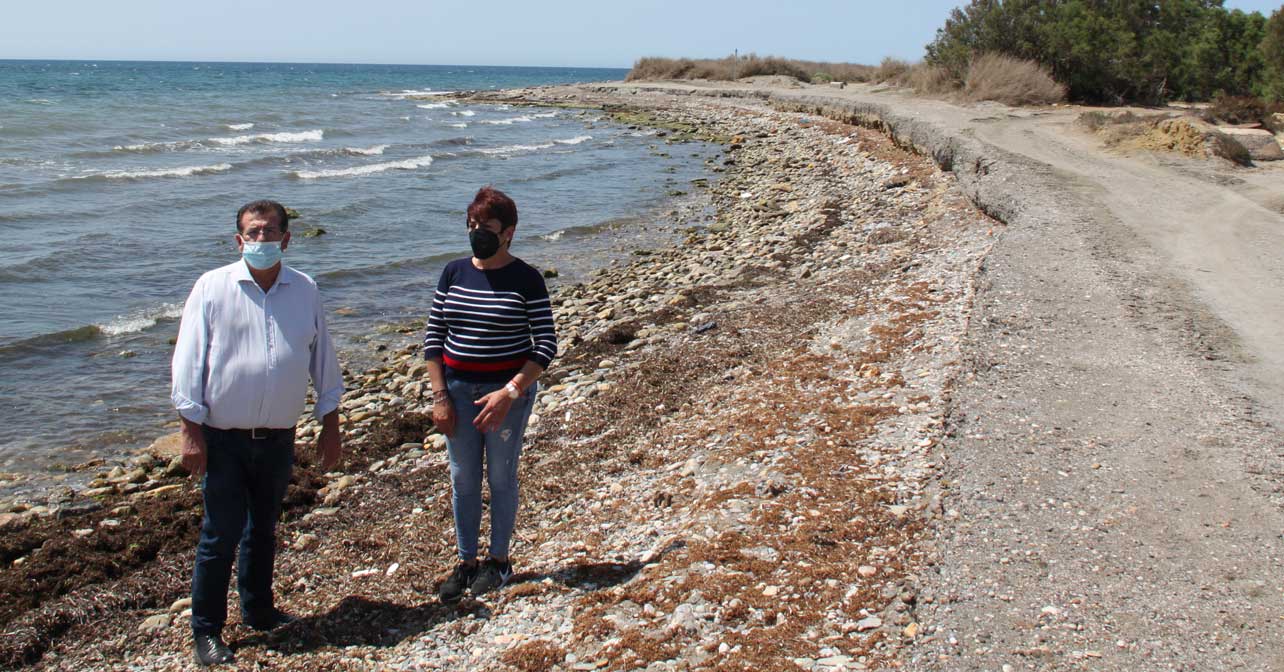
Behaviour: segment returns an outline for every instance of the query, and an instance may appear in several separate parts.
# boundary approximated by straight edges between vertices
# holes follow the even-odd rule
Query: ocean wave
[[[451,103],[447,102],[441,103],[432,103],[420,104],[416,105],[417,108],[424,109],[441,109],[448,108]]]
[[[521,116],[496,120],[482,120],[481,123],[496,125],[510,125],[521,122],[529,122],[533,120],[530,116],[523,115]]]
[[[302,132],[285,132],[235,136],[228,138],[211,138],[204,140],[184,140],[140,143],[129,145],[117,145],[112,148],[112,152],[139,153],[158,153],[190,149],[207,148],[206,143],[227,147],[253,143],[269,143],[273,142],[292,143],[323,140],[324,130],[316,129]],[[226,127],[236,130],[245,130],[254,124],[233,124]],[[85,156],[100,156],[100,152],[86,152]]]
[[[573,238],[594,235],[636,224],[641,219],[635,216],[625,216],[604,220],[593,224],[568,227],[538,236],[541,239],[549,241],[557,241],[569,236]]]
[[[568,167],[528,176],[513,178],[512,183],[524,183],[556,180],[564,177],[580,175],[604,171],[618,166],[620,162],[612,161],[604,161],[582,166]]]
[[[382,155],[384,152],[390,145],[386,144],[381,144],[366,148],[345,148],[343,151],[347,153],[361,155]]]
[[[537,113],[530,115],[531,117],[536,118],[552,118],[558,116],[559,112],[554,111],[553,112]]]
[[[24,102],[32,104],[43,105],[52,105],[56,103],[50,99],[38,98],[24,100]]]
[[[314,279],[333,281],[337,280],[371,278],[380,276],[386,273],[409,268],[417,270],[439,265],[460,257],[460,253],[445,253],[432,256],[397,260],[370,266],[329,271],[314,274]]]
[[[200,145],[198,141],[183,140],[185,141],[175,141],[144,143],[129,145],[117,145],[112,148],[112,152],[145,153],[156,153],[188,148]],[[100,155],[103,153],[97,152],[84,153],[87,155]]]
[[[493,148],[485,148],[477,150],[481,153],[488,155],[506,155],[524,152],[537,151],[554,147],[555,143],[547,143],[536,145],[527,145],[519,144]]]
[[[460,122],[456,123],[450,123],[446,125],[455,128],[459,128],[461,129],[468,128],[469,124],[466,122]]]
[[[163,320],[171,320],[181,317],[183,310],[183,303],[167,303],[158,307],[146,309],[130,314],[118,316],[107,323],[94,325],[103,335],[112,336],[141,332],[155,325]]]
[[[211,142],[227,146],[233,146],[251,143],[282,142],[287,143],[318,141],[324,139],[324,131],[320,129],[298,132],[283,132],[236,136],[231,138],[209,138]]]
[[[65,345],[142,332],[163,321],[173,320],[182,316],[183,303],[166,303],[158,306],[119,316],[103,324],[90,324],[55,332],[30,337],[13,342],[0,347],[0,354],[37,350],[45,347]]]
[[[554,140],[554,143],[564,145],[577,145],[593,139],[591,135],[583,135],[567,139]]]
[[[254,127],[255,123],[238,123],[234,124],[226,124],[225,127],[230,130],[236,131],[247,130]]]
[[[451,112],[452,116],[461,116],[468,117],[475,116],[476,112],[473,110],[460,110]]]
[[[401,100],[447,95],[451,92],[444,91],[422,90],[413,90],[407,89],[399,92],[383,91],[379,92],[378,95]]]
[[[0,346],[0,354],[4,354],[34,350],[42,347],[89,341],[103,337],[102,329],[96,325],[85,325],[75,328],[31,337]]]
[[[433,156],[424,156],[415,158],[348,168],[313,171],[292,171],[291,175],[300,179],[311,179],[360,176],[374,174],[390,170],[411,170],[429,166],[433,161]]]
[[[75,180],[101,180],[185,177],[218,173],[231,170],[233,165],[226,163],[204,166],[191,166],[172,168],[130,171],[112,171],[76,176],[69,178]]]

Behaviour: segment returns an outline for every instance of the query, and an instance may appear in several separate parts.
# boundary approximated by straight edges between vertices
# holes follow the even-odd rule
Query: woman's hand
[[[432,413],[432,420],[437,429],[443,434],[448,437],[452,437],[455,429],[455,423],[456,419],[453,405],[449,397],[445,397],[434,401]]]
[[[504,420],[512,404],[513,400],[509,398],[507,390],[502,388],[477,399],[474,403],[479,406],[484,406],[475,419],[474,424],[481,432],[485,433],[497,430]]]

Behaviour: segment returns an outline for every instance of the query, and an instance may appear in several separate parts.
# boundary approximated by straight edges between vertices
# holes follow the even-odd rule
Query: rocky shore
[[[453,563],[444,440],[431,428],[417,326],[407,326],[384,366],[350,374],[342,408],[350,456],[345,473],[321,474],[303,465],[288,495],[277,578],[282,605],[304,619],[268,637],[235,626],[228,632],[242,665],[295,669],[865,669],[890,663],[905,644],[934,634],[915,614],[937,596],[920,593],[919,574],[938,558],[922,533],[925,518],[943,514],[934,460],[972,297],[972,279],[998,225],[964,199],[952,176],[872,130],[752,103],[631,96],[549,89],[502,93],[506,103],[591,105],[656,134],[657,150],[695,136],[725,142],[725,155],[666,214],[683,233],[681,243],[636,254],[553,297],[563,354],[544,378],[523,460],[523,503],[514,553],[519,575],[495,597],[450,608],[435,603],[434,583]],[[86,491],[62,493],[47,503],[11,503],[3,519],[1,584],[12,599],[1,613],[0,658],[7,667],[174,669],[190,664],[184,595],[200,495],[175,462],[148,454],[102,473]],[[317,426],[305,420],[299,429],[299,449],[309,448]]]
[[[676,242],[641,250],[552,296],[563,352],[544,378],[524,452],[513,583],[492,596],[450,607],[437,603],[433,589],[454,563],[445,442],[430,423],[418,324],[398,328],[381,366],[350,372],[342,411],[350,454],[344,472],[324,474],[302,464],[287,496],[277,574],[280,603],[302,621],[266,636],[234,624],[227,633],[243,668],[518,670],[1180,669],[1185,664],[1267,670],[1281,637],[1278,615],[1279,439],[1218,363],[1235,347],[1215,318],[1173,279],[1154,250],[1088,203],[1080,180],[977,139],[1009,140],[996,112],[848,91],[683,86],[566,86],[473,95],[473,101],[598,109],[614,121],[654,134],[657,154],[694,139],[724,145],[706,176],[677,192],[657,228],[678,230]],[[101,473],[88,491],[61,491],[45,502],[9,502],[0,516],[0,589],[13,598],[0,607],[0,665],[61,669],[182,669],[191,666],[184,596],[199,515],[199,492],[168,457],[142,456]],[[305,418],[298,445],[305,452],[318,430]]]

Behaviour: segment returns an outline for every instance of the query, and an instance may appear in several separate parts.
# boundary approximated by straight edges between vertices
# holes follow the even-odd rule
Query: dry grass
[[[886,56],[880,64],[875,72],[874,81],[881,82],[896,82],[914,67],[910,62]]]
[[[965,82],[957,81],[940,67],[888,57],[877,66],[847,63],[816,62],[750,54],[739,58],[731,56],[720,59],[703,59],[648,57],[639,59],[626,77],[627,81],[684,80],[698,79],[726,81],[764,75],[787,76],[806,82],[883,82],[914,89],[918,93],[931,96],[947,96],[958,93],[963,100],[972,101],[990,100],[1012,105],[1041,105],[1065,101],[1067,88],[1053,79],[1046,69],[1034,62],[996,54],[978,56],[971,64]]]
[[[1000,54],[982,54],[970,63],[963,90],[964,97],[971,101],[995,101],[1011,105],[1036,105],[1057,103],[1065,100],[1067,91],[1065,86],[1055,81],[1043,67],[1032,61],[1023,60]]]
[[[871,66],[851,63],[836,63],[795,60],[771,56],[759,57],[755,53],[737,58],[730,56],[719,59],[702,59],[650,57],[638,59],[625,81],[642,81],[676,79],[701,79],[729,81],[740,78],[767,75],[776,75],[793,77],[802,81],[832,81],[855,82],[871,81],[877,69]]]
[[[952,78],[945,69],[919,62],[913,65],[896,79],[893,83],[914,89],[918,93],[933,96],[942,96],[953,93],[959,89],[961,84]]]

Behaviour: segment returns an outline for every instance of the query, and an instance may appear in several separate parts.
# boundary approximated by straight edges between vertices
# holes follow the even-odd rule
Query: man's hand
[[[317,446],[317,453],[320,459],[320,466],[323,471],[329,471],[338,465],[342,454],[342,441],[337,409],[325,415],[322,421],[322,427]]]
[[[509,398],[507,390],[502,388],[486,395],[475,401],[475,405],[484,406],[474,421],[474,425],[483,433],[497,430],[504,420],[512,404],[513,400]]]
[[[192,477],[197,478],[201,477],[205,472],[207,463],[207,455],[205,439],[200,425],[182,417],[181,421],[182,427],[182,451],[181,458],[182,464]]]

